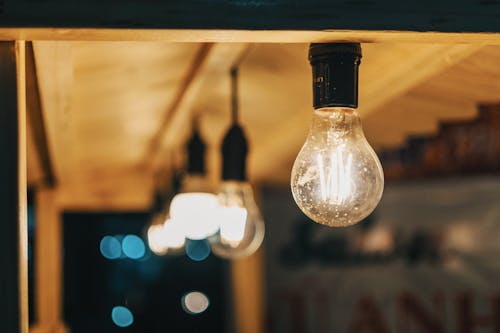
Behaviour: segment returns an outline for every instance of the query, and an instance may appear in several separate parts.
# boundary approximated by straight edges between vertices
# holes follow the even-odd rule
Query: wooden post
[[[29,332],[60,333],[66,332],[66,328],[63,322],[62,308],[62,226],[61,213],[56,201],[57,197],[56,189],[42,188],[37,189],[35,194],[36,224],[36,279],[35,285],[36,291],[35,298],[37,313],[37,319],[36,326]]]
[[[16,42],[9,42],[0,42],[0,271],[0,319],[1,331],[7,333],[28,333],[28,327],[27,241],[26,171],[26,162],[25,75],[24,61],[25,51],[25,45],[24,41]]]
[[[264,299],[264,288],[263,281],[264,277],[263,270],[263,251],[262,248],[251,256],[238,260],[234,260],[231,264],[233,292],[235,308],[235,316],[236,332],[241,333],[263,333],[265,324],[264,315],[265,310]]]

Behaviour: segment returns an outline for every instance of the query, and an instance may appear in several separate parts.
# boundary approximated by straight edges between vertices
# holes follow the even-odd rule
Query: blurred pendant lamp
[[[213,252],[220,257],[230,259],[239,258],[253,254],[260,246],[264,238],[265,226],[258,207],[255,202],[252,188],[246,177],[246,159],[248,151],[248,144],[243,129],[238,123],[237,74],[238,76],[238,68],[231,68],[232,96],[232,124],[224,138],[222,146],[223,163],[222,168],[222,182],[219,190],[218,197],[220,208],[219,214],[220,218],[220,230],[214,237],[210,238]]]
[[[156,190],[153,197],[153,202],[151,210],[150,217],[151,222],[147,229],[147,234],[148,244],[151,251],[157,255],[162,255],[166,254],[168,250],[168,246],[166,244],[164,235],[163,230],[163,226],[165,218],[164,214],[161,210],[163,201],[163,198],[160,192]]]
[[[151,212],[151,223],[147,231],[147,237],[149,246],[152,252],[157,255],[174,254],[180,252],[184,246],[185,242],[185,238],[184,231],[179,223],[170,218],[168,212],[167,195],[156,189],[153,201],[153,206]]]
[[[218,208],[217,196],[209,191],[205,173],[205,145],[199,133],[197,121],[195,121],[192,135],[187,144],[188,156],[188,164],[187,173],[182,181],[181,190],[172,200],[170,207],[170,218],[181,225],[186,238],[193,240],[202,240],[218,232],[219,226],[217,214]]]

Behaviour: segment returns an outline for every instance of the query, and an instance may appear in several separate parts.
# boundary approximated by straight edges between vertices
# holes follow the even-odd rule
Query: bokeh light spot
[[[145,245],[142,239],[139,237],[135,235],[128,235],[123,238],[122,243],[122,249],[124,254],[129,258],[134,259],[138,259],[142,258],[145,254]]]
[[[127,327],[133,324],[134,320],[133,314],[131,312],[128,308],[121,306],[115,306],[112,310],[111,316],[114,323],[116,325],[120,327]]]
[[[194,291],[188,293],[182,297],[181,303],[184,310],[186,312],[193,315],[202,313],[207,309],[210,303],[208,297],[204,294],[200,292]]]
[[[191,260],[196,261],[202,261],[206,259],[210,254],[211,253],[211,249],[208,241],[204,239],[205,240],[187,240],[185,250],[186,254]]]
[[[110,236],[106,236],[104,237],[103,237],[100,243],[100,251],[103,256],[108,259],[113,260],[111,259],[116,259],[120,257],[122,253],[122,250],[120,242],[116,237]]]

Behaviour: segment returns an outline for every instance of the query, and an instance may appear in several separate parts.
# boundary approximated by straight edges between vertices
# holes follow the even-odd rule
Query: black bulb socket
[[[187,171],[191,174],[205,174],[205,155],[206,147],[197,129],[195,129],[187,145],[188,151],[188,166]]]
[[[243,181],[247,181],[246,170],[246,160],[248,152],[248,144],[243,129],[237,124],[233,124],[229,129],[223,140],[222,149],[223,162],[222,169],[222,179],[226,181],[230,180]]]
[[[311,43],[309,50],[309,60],[312,67],[313,79],[313,105],[315,109],[326,107],[344,107],[357,108],[358,104],[358,73],[362,55],[360,43]]]

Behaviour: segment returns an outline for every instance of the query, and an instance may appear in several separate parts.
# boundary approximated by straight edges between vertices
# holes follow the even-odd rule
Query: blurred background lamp
[[[173,199],[170,206],[170,215],[172,219],[181,224],[186,238],[196,240],[200,240],[208,237],[216,233],[219,229],[217,197],[209,191],[205,176],[205,146],[195,123],[193,133],[188,143],[188,168],[181,187],[181,193],[176,195]]]
[[[170,249],[179,249],[183,247],[185,243],[185,233],[182,224],[178,221],[170,218],[165,221],[163,228],[163,233],[165,238],[165,242],[166,246]]]
[[[210,302],[207,296],[200,292],[194,291],[188,293],[182,297],[181,304],[186,313],[194,315],[203,313],[209,306]]]
[[[218,215],[218,206],[217,197],[211,193],[182,193],[175,196],[170,207],[170,213],[173,218],[181,224],[187,239],[199,240],[204,239],[217,232],[219,227],[217,213]]]
[[[168,251],[168,247],[166,239],[166,235],[163,224],[153,224],[149,226],[147,233],[149,247],[151,251],[157,255],[165,255]]]
[[[264,222],[254,199],[252,188],[247,179],[246,172],[246,161],[248,150],[248,144],[243,129],[238,123],[237,76],[237,68],[233,67],[231,71],[232,93],[232,123],[223,140],[222,149],[223,160],[222,167],[222,182],[219,189],[218,198],[220,207],[219,220],[220,228],[219,233],[210,238],[213,252],[223,258],[232,259],[251,255],[259,248],[264,238],[265,229]]]
[[[123,306],[115,306],[112,310],[111,316],[114,324],[120,327],[127,327],[133,324],[134,320],[134,319],[133,315],[129,309]]]

